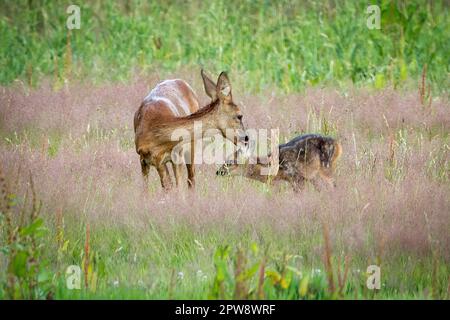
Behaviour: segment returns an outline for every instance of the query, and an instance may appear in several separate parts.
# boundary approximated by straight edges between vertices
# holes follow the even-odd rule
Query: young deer
[[[267,167],[267,162],[274,162],[270,153],[266,159],[258,158],[255,164],[238,164],[236,160],[227,161],[216,173],[218,175],[240,175],[263,182],[281,181],[282,180],[289,182],[296,192],[303,189],[306,180],[310,180],[317,189],[317,176],[326,181],[330,186],[335,187],[333,176],[336,166],[337,161],[340,157],[342,153],[342,147],[340,143],[332,138],[313,134],[309,134],[296,137],[287,143],[279,145],[279,168],[276,176],[272,177],[261,175],[261,169]]]
[[[172,184],[167,165],[172,164],[177,186],[181,175],[182,165],[174,163],[171,156],[173,149],[181,142],[172,140],[171,136],[175,129],[183,129],[190,134],[190,160],[186,164],[188,175],[188,187],[194,187],[194,140],[202,137],[194,136],[194,122],[201,121],[202,135],[206,130],[218,129],[222,136],[230,140],[235,144],[242,143],[246,144],[248,140],[242,121],[243,116],[238,106],[233,102],[230,82],[226,73],[222,71],[216,83],[210,80],[202,70],[201,74],[203,79],[205,90],[211,99],[211,103],[199,109],[199,103],[196,95],[190,86],[184,81],[179,79],[163,81],[156,86],[144,100],[135,114],[134,119],[135,140],[136,150],[139,155],[144,182],[147,184],[149,168],[155,166],[159,175],[162,187],[166,190],[171,188]],[[234,129],[235,133],[231,136],[227,136],[227,129]]]

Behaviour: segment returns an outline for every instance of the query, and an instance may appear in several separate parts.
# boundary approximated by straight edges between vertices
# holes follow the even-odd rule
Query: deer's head
[[[223,137],[230,140],[236,145],[241,145],[245,146],[248,144],[249,138],[245,131],[242,119],[243,119],[243,115],[238,105],[233,102],[231,86],[227,73],[223,72],[219,75],[217,82],[215,83],[207,76],[203,70],[201,70],[204,86],[206,92],[213,102],[218,104],[217,111],[214,119],[216,127],[221,133]]]

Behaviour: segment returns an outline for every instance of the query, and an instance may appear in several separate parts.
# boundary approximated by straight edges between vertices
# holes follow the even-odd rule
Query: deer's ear
[[[226,73],[227,72],[222,72],[219,76],[217,83],[216,90],[218,98],[222,100],[231,100],[231,85],[228,77]]]
[[[203,81],[204,86],[206,94],[213,100],[216,100],[217,98],[216,84],[207,76],[203,69],[201,69],[201,74]]]

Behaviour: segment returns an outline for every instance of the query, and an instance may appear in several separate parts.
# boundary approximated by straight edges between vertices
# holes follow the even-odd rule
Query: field
[[[424,4],[419,1],[380,4],[383,32],[366,30],[365,3],[328,1],[320,5],[312,1],[288,3],[216,1],[212,5],[119,1],[117,5],[94,2],[82,6],[82,27],[69,33],[65,30],[66,5],[56,2],[1,3],[0,31],[7,46],[0,46],[0,178],[0,299],[444,299],[450,299],[450,171],[449,30],[448,5],[442,3]],[[195,191],[184,187],[166,194],[162,191],[155,169],[151,170],[149,189],[143,192],[139,160],[134,144],[133,116],[144,96],[161,80],[177,77],[189,82],[205,105],[208,101],[201,82],[200,65],[216,76],[222,70],[229,70],[235,101],[241,106],[247,128],[280,128],[282,143],[303,132],[323,133],[340,139],[344,151],[336,172],[337,188],[318,191],[308,184],[305,191],[296,194],[286,185],[274,187],[239,177],[215,177],[216,165],[199,165]],[[381,267],[381,288],[373,290],[366,285],[369,265]],[[80,290],[68,288],[68,266],[78,266],[81,270]],[[184,25],[184,16],[195,17]]]

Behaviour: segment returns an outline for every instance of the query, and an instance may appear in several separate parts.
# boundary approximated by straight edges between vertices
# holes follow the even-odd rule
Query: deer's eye
[[[235,117],[240,121],[242,120],[243,116],[244,115],[239,115]]]

